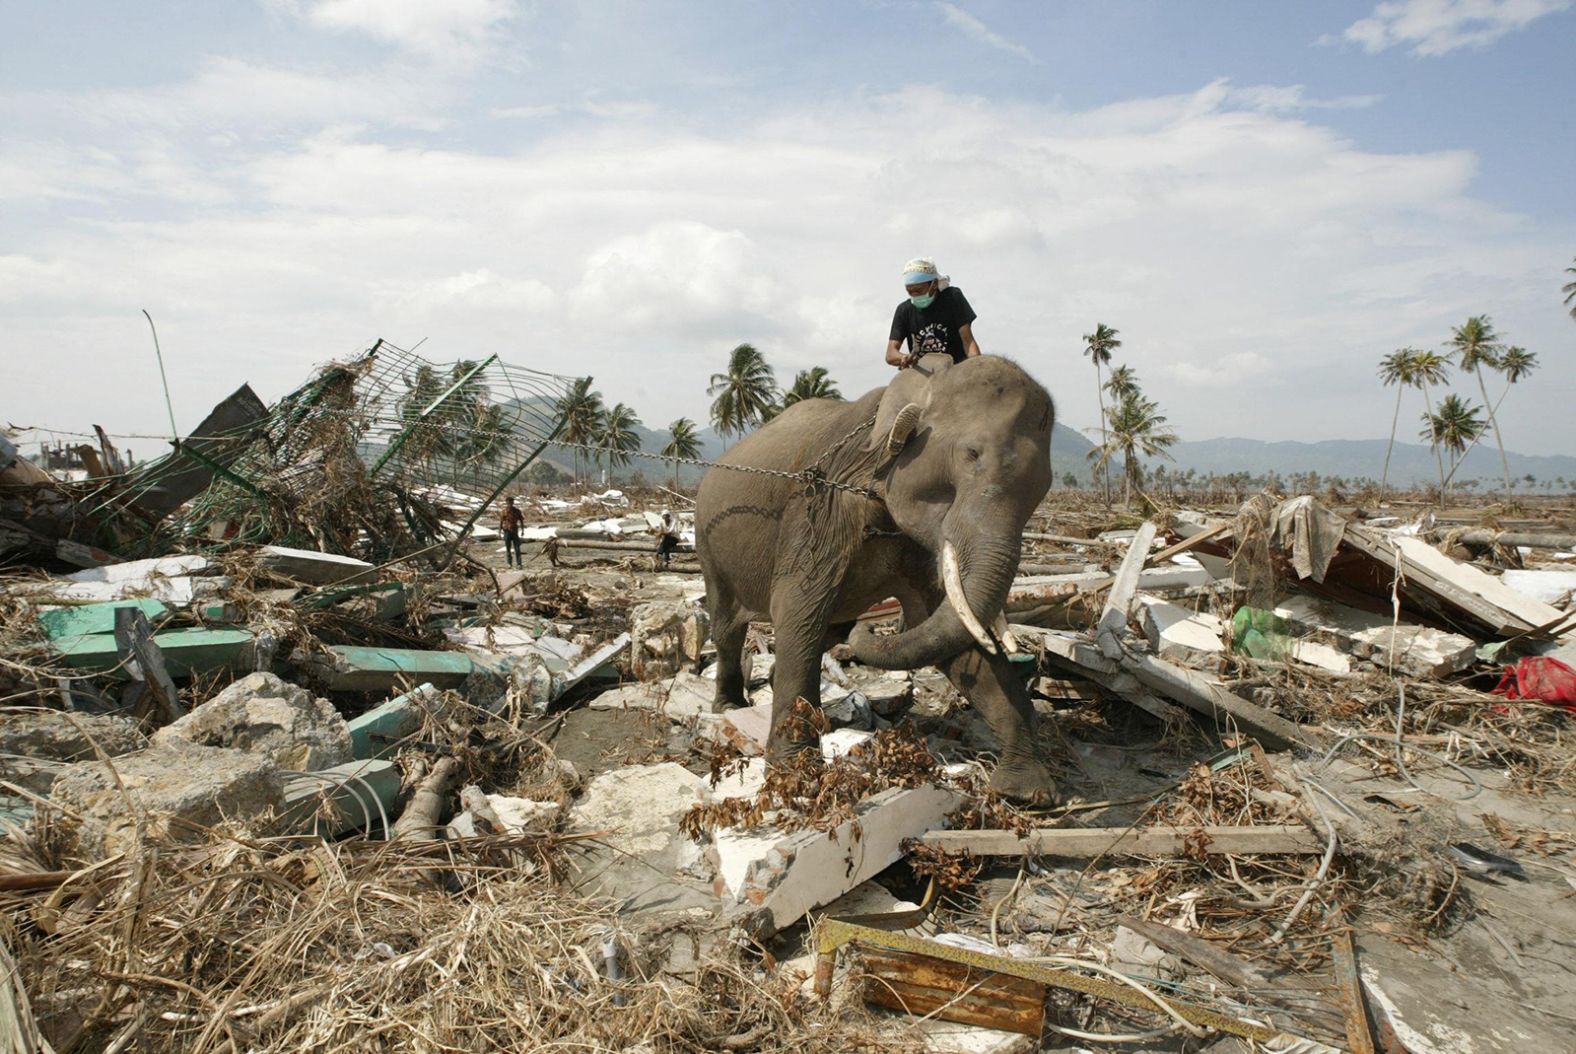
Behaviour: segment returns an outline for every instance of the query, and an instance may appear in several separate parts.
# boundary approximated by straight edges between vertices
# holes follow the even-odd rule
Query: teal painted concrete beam
[[[151,624],[168,614],[169,608],[158,600],[144,598],[57,607],[39,613],[38,620],[47,638],[51,640],[94,634],[113,634],[115,610],[123,607],[141,609]]]
[[[354,756],[359,759],[379,758],[391,755],[397,748],[398,742],[416,733],[420,727],[423,707],[434,703],[439,690],[430,683],[424,683],[410,692],[396,697],[348,722]]]
[[[285,830],[325,838],[335,838],[352,831],[383,827],[384,819],[391,825],[401,782],[400,772],[393,762],[386,760],[359,760],[309,773],[286,774],[284,786],[285,807],[281,821]]]
[[[165,630],[153,635],[152,639],[159,647],[170,675],[177,678],[227,669],[250,669],[254,659],[252,634],[246,631],[231,629],[184,628]],[[75,669],[109,672],[120,664],[113,634],[96,633],[59,639],[53,642],[66,665]],[[117,671],[116,675],[124,678],[124,671]]]
[[[500,674],[504,667],[503,657],[480,656],[462,652],[335,645],[328,648],[333,666],[327,672],[327,686],[333,691],[388,691],[410,682],[427,682],[439,688],[457,687],[476,672]]]

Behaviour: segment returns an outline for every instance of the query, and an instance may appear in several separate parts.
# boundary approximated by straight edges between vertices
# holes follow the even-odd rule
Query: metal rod
[[[150,314],[145,308],[142,312],[148,320],[153,337],[158,365],[171,427],[171,436],[172,442],[179,442],[179,432],[175,422],[172,403],[160,346],[155,326]]]
[[[494,354],[474,366],[436,398],[401,430],[389,447],[374,465],[368,474],[369,478],[375,477],[388,461],[392,459],[408,439],[413,430],[442,404],[478,374],[496,361],[498,355]]]

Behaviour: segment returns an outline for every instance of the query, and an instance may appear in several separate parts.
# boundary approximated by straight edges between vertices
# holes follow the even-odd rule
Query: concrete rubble
[[[750,628],[749,707],[716,710],[716,655],[695,560],[693,515],[675,490],[631,487],[566,498],[513,484],[526,518],[524,567],[505,567],[487,493],[430,480],[410,493],[433,508],[431,535],[390,549],[365,526],[316,551],[297,532],[258,535],[240,503],[205,509],[202,486],[161,515],[186,525],[170,549],[129,560],[35,519],[0,536],[28,572],[0,579],[9,608],[0,696],[26,703],[0,712],[0,827],[18,848],[0,870],[38,925],[85,925],[125,892],[146,854],[228,853],[292,888],[330,888],[379,851],[401,884],[384,903],[488,904],[495,881],[529,881],[578,913],[600,912],[597,934],[536,965],[566,998],[628,981],[699,985],[718,960],[836,1020],[851,999],[878,1005],[874,1025],[948,1051],[1076,1050],[1053,1026],[1101,1034],[1188,1028],[1273,1049],[1361,1049],[1365,1030],[1415,1037],[1407,1049],[1504,1050],[1545,1039],[1576,987],[1576,973],[1554,968],[1576,932],[1568,712],[1491,693],[1513,663],[1576,654],[1575,573],[1524,524],[1510,550],[1493,534],[1467,562],[1441,552],[1422,525],[1300,498],[1135,518],[1041,512],[1004,611],[1063,803],[1030,811],[982,791],[1003,749],[985,720],[939,672],[868,669],[835,648],[824,656],[813,752],[767,760],[775,700],[771,627]],[[1429,997],[1466,998],[1444,964],[1471,940],[1491,998],[1533,1007],[1527,1028],[1498,1027]],[[655,557],[664,510],[680,528],[670,567]],[[890,601],[861,616],[875,627],[901,618]],[[345,969],[408,954],[391,942]],[[196,1002],[158,1012],[194,1017]]]

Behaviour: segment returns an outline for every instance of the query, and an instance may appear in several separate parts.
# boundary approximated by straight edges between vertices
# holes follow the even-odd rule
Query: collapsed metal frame
[[[253,503],[304,501],[313,489],[324,487],[327,451],[356,457],[361,466],[353,485],[397,497],[411,533],[423,541],[452,526],[456,548],[482,515],[561,433],[565,424],[561,406],[573,379],[507,364],[497,356],[438,364],[380,338],[356,359],[323,367],[317,376],[275,404],[263,420],[219,438],[223,455],[213,456],[184,443],[143,476],[141,490],[135,480],[123,495],[135,506],[136,497],[182,458],[192,459],[214,472],[213,483],[168,525],[188,535]],[[411,516],[408,498],[437,511],[424,524]],[[440,512],[453,508],[464,513],[447,520]]]

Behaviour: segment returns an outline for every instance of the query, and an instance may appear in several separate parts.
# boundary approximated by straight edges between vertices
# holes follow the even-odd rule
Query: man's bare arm
[[[966,357],[976,357],[982,354],[980,349],[972,333],[972,323],[967,323],[959,328],[959,335],[964,346]]]
[[[885,357],[886,364],[897,367],[902,367],[908,365],[911,357],[903,353],[901,340],[889,340]]]

